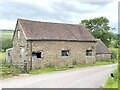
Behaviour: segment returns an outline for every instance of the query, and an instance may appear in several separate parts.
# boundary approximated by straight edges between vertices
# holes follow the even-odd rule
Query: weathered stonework
[[[97,39],[96,46],[96,61],[110,61],[111,59],[111,53],[112,53],[110,49],[108,49],[108,47],[99,39]]]
[[[18,66],[22,67],[24,64],[25,63],[21,62],[21,52],[20,54],[21,48],[22,48],[26,49],[27,41],[26,41],[24,36],[23,31],[19,24],[16,26],[16,31],[13,38],[13,48],[11,52],[12,64]],[[17,30],[20,30],[20,38],[17,37]]]
[[[32,51],[39,51],[43,50],[43,58],[37,58],[36,60],[32,60],[32,65],[33,63],[32,67],[35,68],[44,67],[49,64],[53,64],[55,66],[63,66],[72,64],[75,60],[77,64],[81,64],[84,63],[88,64],[89,63],[93,63],[95,60],[95,49],[91,48],[92,47],[95,45],[94,42],[73,42],[57,41],[32,41]],[[70,52],[70,56],[61,56],[61,50],[69,50]],[[86,50],[93,50],[92,56],[86,56]],[[28,57],[29,62],[30,61],[30,57]],[[30,56],[29,54],[28,56]]]
[[[110,61],[111,59],[111,54],[97,54],[96,57],[96,61]]]

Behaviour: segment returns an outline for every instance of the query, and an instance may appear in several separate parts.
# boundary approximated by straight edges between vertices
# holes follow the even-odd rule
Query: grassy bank
[[[56,71],[60,71],[72,69],[72,68],[68,67],[70,66],[67,66],[63,67],[58,67],[48,68],[34,69],[29,71],[29,74],[33,74],[31,75],[37,74],[46,73]],[[98,66],[102,65],[115,64],[112,62],[96,62],[92,64],[84,64],[78,65],[74,65],[73,68],[81,68],[92,66]]]
[[[118,69],[117,69],[113,71],[114,75],[114,78],[113,79],[110,77],[109,76],[105,84],[104,88],[118,88]],[[115,57],[116,60],[114,61],[118,62],[118,48],[111,48],[112,53],[113,51],[113,55],[115,55],[116,59]]]
[[[0,66],[1,72],[0,70],[0,75],[1,75],[0,79],[3,79],[15,76],[17,76],[22,73],[22,70],[14,67],[11,67],[7,65],[4,64]]]
[[[5,58],[6,54],[5,52],[0,52],[0,79],[4,79],[10,77],[17,76],[23,72],[22,70],[15,67],[10,67],[10,66],[6,64]]]
[[[103,87],[106,88],[118,88],[118,69],[114,70],[113,74],[114,72],[114,77],[113,80],[110,76],[106,82],[105,86]]]

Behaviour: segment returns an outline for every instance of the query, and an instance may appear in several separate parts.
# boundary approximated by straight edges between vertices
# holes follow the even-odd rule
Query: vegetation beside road
[[[117,69],[113,71],[114,77],[113,79],[110,77],[109,76],[105,84],[104,88],[118,88],[118,84],[119,80],[118,79],[118,74],[119,76],[118,71],[120,69]],[[112,58],[115,58],[111,60],[117,59],[114,61],[118,62],[119,60],[119,56],[118,56],[120,53],[118,53],[118,48],[111,48],[112,54]]]
[[[108,80],[107,80],[105,85],[104,88],[118,88],[118,69],[116,69],[116,71],[115,69],[113,73],[114,77],[114,78],[109,77]]]
[[[29,71],[29,74],[33,74],[31,75],[37,74],[46,73],[56,71],[60,71],[67,70],[75,68],[82,68],[91,66],[95,66],[106,65],[113,64],[115,63],[111,61],[111,62],[102,61],[100,62],[96,62],[92,64],[84,64],[74,65],[72,68],[67,65],[68,66],[62,67],[51,67],[38,69],[34,69]]]
[[[6,54],[5,52],[0,52],[0,79],[3,79],[15,76],[17,76],[22,73],[23,73],[23,70],[15,67],[10,67],[10,66],[6,64],[5,58]]]

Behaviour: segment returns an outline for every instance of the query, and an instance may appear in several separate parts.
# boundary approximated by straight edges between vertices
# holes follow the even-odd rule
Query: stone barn
[[[96,61],[110,61],[111,59],[111,55],[112,53],[104,43],[99,39],[97,39],[96,46]]]
[[[49,22],[31,21],[33,20],[18,19],[16,25],[16,26],[13,37],[13,47],[10,52],[12,65],[15,65],[20,67],[24,67],[26,64],[28,69],[39,68],[49,67],[56,66],[64,66],[74,64],[81,64],[86,63],[84,64],[92,63],[96,61],[96,40],[91,34],[84,26],[75,24],[54,23]]]

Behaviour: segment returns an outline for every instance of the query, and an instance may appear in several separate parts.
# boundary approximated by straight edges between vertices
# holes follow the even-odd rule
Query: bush
[[[2,76],[11,75],[17,75],[21,73],[22,72],[21,69],[18,69],[14,67],[10,66],[6,64],[2,64],[1,68],[1,72],[0,72]]]
[[[112,53],[111,55],[111,59],[117,59],[118,54],[118,50],[116,49],[111,49]]]
[[[2,50],[6,51],[5,50],[12,47],[12,40],[10,39],[5,39],[3,40],[2,41]]]

